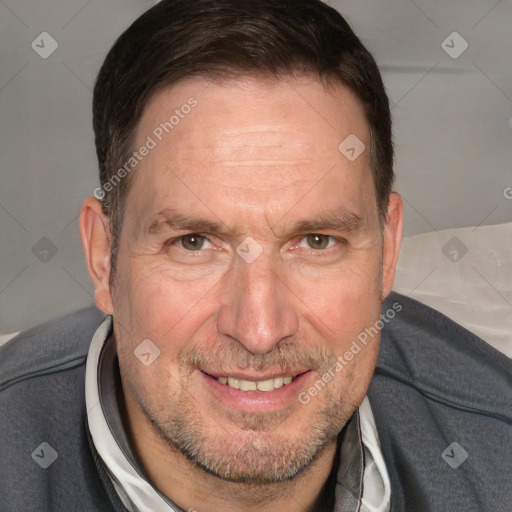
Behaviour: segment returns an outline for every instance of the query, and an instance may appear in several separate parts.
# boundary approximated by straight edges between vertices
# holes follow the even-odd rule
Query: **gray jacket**
[[[403,307],[393,320],[384,324],[377,367],[368,393],[391,483],[391,512],[512,512],[512,361],[479,338],[436,311],[416,301],[393,292],[384,303],[383,312],[397,302]],[[85,424],[84,379],[85,361],[92,336],[103,316],[96,309],[88,308],[25,331],[0,348],[0,512],[49,511],[126,512],[90,442]]]

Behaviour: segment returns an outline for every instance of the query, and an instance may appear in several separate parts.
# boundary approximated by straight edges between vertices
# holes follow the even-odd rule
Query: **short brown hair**
[[[288,75],[316,74],[326,83],[342,83],[354,92],[364,109],[371,133],[371,162],[380,221],[385,221],[389,195],[394,181],[392,136],[389,103],[378,68],[373,58],[341,15],[334,9],[317,0],[162,0],[136,20],[117,40],[109,52],[98,74],[93,97],[93,123],[103,199],[103,212],[108,215],[111,233],[112,270],[114,270],[126,197],[131,181],[129,174],[112,187],[104,187],[130,157],[138,122],[150,98],[161,89],[172,85],[181,79],[193,77],[228,78],[248,74],[254,74],[278,79]]]

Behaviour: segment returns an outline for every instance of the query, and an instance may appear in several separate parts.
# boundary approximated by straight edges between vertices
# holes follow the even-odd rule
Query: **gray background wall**
[[[139,15],[155,2],[145,0],[5,0],[0,1],[0,235],[0,333],[16,331],[92,302],[92,288],[85,269],[77,227],[77,219],[82,199],[97,186],[97,171],[91,125],[91,91],[98,68],[116,37]],[[444,2],[433,0],[334,0],[327,3],[339,10],[373,53],[382,71],[392,105],[395,129],[397,188],[405,202],[405,234],[508,222],[512,217],[512,70],[510,55],[512,48],[512,0],[457,0]]]

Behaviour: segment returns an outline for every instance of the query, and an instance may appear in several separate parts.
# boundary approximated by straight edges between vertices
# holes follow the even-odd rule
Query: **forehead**
[[[137,129],[135,149],[145,146],[153,146],[139,162],[134,173],[129,202],[141,215],[151,214],[166,208],[179,208],[182,201],[190,209],[216,203],[224,211],[231,203],[241,217],[248,212],[259,213],[293,207],[303,193],[302,206],[317,202],[320,195],[326,207],[335,208],[341,203],[347,207],[370,208],[371,202],[375,203],[373,182],[370,169],[369,130],[363,110],[354,94],[347,87],[326,90],[319,80],[311,77],[273,81],[250,77],[220,83],[197,79],[187,79],[157,93],[147,105]],[[352,162],[338,149],[345,139],[355,136],[367,149]]]

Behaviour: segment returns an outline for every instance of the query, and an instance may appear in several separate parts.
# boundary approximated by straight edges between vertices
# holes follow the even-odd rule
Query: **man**
[[[5,414],[2,475],[3,510],[270,511],[506,510],[512,498],[510,364],[482,341],[430,309],[391,292],[401,237],[403,203],[393,187],[391,125],[388,101],[375,62],[337,12],[318,1],[164,0],[144,14],[118,39],[101,68],[94,92],[93,113],[101,184],[82,206],[80,228],[87,267],[95,289],[95,303],[107,316],[103,321],[90,309],[21,335],[4,347],[2,393]],[[461,367],[489,380],[486,388],[469,389]]]

